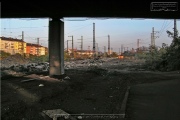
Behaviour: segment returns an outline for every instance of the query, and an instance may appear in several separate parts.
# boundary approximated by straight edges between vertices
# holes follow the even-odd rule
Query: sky
[[[171,44],[172,40],[173,39],[169,38],[166,32],[168,30],[173,32],[174,19],[136,19],[122,18],[118,19],[86,18],[64,18],[64,39],[65,49],[67,46],[67,40],[71,40],[72,38],[67,36],[73,36],[74,40],[74,48],[80,49],[80,40],[83,35],[83,50],[87,50],[89,45],[92,51],[93,45],[93,23],[95,23],[95,40],[98,45],[100,51],[104,52],[104,46],[106,46],[106,51],[108,46],[108,35],[110,35],[110,46],[115,52],[119,52],[119,48],[121,47],[121,44],[129,50],[133,48],[136,49],[137,47],[137,39],[140,39],[140,46],[144,46],[148,47],[151,42],[151,35],[153,26],[156,32],[155,36],[159,36],[155,40],[155,44],[160,47],[162,46],[162,43]],[[48,30],[49,18],[31,18],[27,19],[20,18],[18,19],[1,19],[1,31],[0,36],[16,38],[21,39],[22,31],[24,31],[24,38],[25,42],[32,43],[37,43],[37,38],[39,38],[41,45],[48,47]],[[177,23],[177,29],[180,30],[180,21],[178,18]],[[71,44],[69,41],[69,48]]]

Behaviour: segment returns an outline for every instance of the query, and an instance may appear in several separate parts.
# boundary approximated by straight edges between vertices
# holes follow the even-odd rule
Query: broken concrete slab
[[[69,114],[61,109],[55,109],[53,110],[46,110],[42,112],[54,120],[57,120],[57,118],[62,118],[72,120],[77,120],[74,118]]]
[[[71,77],[67,76],[63,79],[65,80],[69,80],[70,78]]]
[[[39,87],[43,87],[45,85],[43,84],[39,84]]]

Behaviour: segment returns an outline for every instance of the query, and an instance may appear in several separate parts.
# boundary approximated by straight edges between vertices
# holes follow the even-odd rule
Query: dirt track
[[[67,80],[60,80],[49,78],[47,72],[36,74],[27,75],[22,77],[6,77],[1,80],[1,116],[2,120],[43,120],[44,118],[40,113],[44,110],[61,109],[70,114],[119,114],[120,112],[121,106],[127,87],[132,85],[145,83],[149,83],[164,80],[179,78],[180,75],[177,71],[173,72],[158,72],[144,71],[143,66],[141,62],[133,61],[126,62],[120,61],[116,59],[113,59],[104,63],[101,67],[97,67],[89,69],[85,68],[77,69],[69,69],[65,71],[66,75],[71,78]],[[25,82],[21,82],[21,80],[31,79],[29,78],[37,78],[33,81]],[[38,86],[42,84],[45,86]]]

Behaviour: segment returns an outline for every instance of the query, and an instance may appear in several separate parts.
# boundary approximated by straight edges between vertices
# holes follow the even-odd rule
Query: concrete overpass
[[[166,19],[176,19],[180,18],[179,14],[179,10],[175,8],[175,11],[163,11],[165,10],[157,11],[151,11],[151,5],[152,5],[150,1],[129,1],[105,0],[61,0],[57,2],[58,1],[42,1],[44,2],[38,1],[17,1],[19,0],[10,1],[6,0],[1,2],[1,17],[4,18],[50,18],[49,25],[49,52],[50,68],[49,75],[55,77],[59,77],[64,74],[64,23],[61,19],[65,17],[88,17],[99,18],[103,17],[108,18],[143,18]]]

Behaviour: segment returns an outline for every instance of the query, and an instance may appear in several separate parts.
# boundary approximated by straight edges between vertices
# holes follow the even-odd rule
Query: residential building
[[[13,55],[14,54],[18,53],[21,54],[25,54],[26,52],[26,42],[22,41],[22,39],[13,38],[9,37],[10,38],[6,37],[0,37],[0,41],[1,45],[0,50],[5,51],[3,52],[7,52]]]
[[[27,42],[22,41],[22,39],[4,37],[0,37],[0,50],[4,51],[5,52],[12,54],[10,55],[16,54],[18,53],[22,55],[27,54],[25,55],[30,55],[30,54],[39,56],[42,55],[47,55],[48,53],[48,48],[40,45],[29,43],[25,43]]]
[[[27,43],[26,52],[29,56],[30,54],[33,55],[37,55],[36,48],[37,44]]]
[[[45,47],[41,46],[39,49],[39,54],[41,55],[45,55],[46,49],[45,51]]]
[[[47,47],[45,47],[40,45],[29,43],[27,43],[26,52],[29,56],[30,54],[33,55],[41,56],[42,55],[46,55],[47,53]]]
[[[45,47],[45,55],[48,55],[48,49],[49,48]]]

